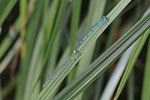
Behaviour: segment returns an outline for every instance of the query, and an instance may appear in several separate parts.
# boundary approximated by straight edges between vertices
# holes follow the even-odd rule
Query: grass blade
[[[127,93],[128,96],[128,100],[135,100],[134,95],[134,73],[132,73],[129,78],[128,85],[128,95]]]
[[[149,39],[148,48],[147,55],[146,64],[145,68],[144,79],[142,93],[141,100],[149,100],[150,98],[150,85],[149,87],[150,81],[150,77],[149,79],[150,73],[149,74],[150,68],[150,37]]]
[[[1,27],[4,21],[11,10],[17,1],[18,0],[4,0],[0,1],[0,27]]]
[[[118,84],[121,77],[128,62],[130,55],[132,52],[135,45],[136,44],[133,45],[129,48],[128,49],[122,56],[119,61],[119,62],[115,68],[114,71],[111,76],[102,94],[102,96],[100,100],[110,100],[117,86],[117,84]]]
[[[141,35],[143,36],[139,38],[137,43],[131,56],[128,64],[125,71],[120,83],[116,94],[114,98],[114,100],[117,100],[126,82],[130,74],[131,73],[136,60],[139,55],[142,48],[146,40],[149,35],[150,31],[150,29],[149,29],[144,33],[146,34]],[[150,25],[150,20],[149,23]]]
[[[79,77],[75,80],[68,86],[63,90],[56,96],[55,100],[62,99],[70,99],[75,97],[87,87],[97,78],[107,69],[108,69],[109,65],[111,65],[124,51],[142,35],[142,33],[146,31],[150,26],[150,14],[148,15],[142,19],[129,30],[128,32],[106,51],[90,65],[87,70],[86,70],[82,73],[81,73]]]
[[[43,89],[42,90],[39,95],[38,98],[39,99],[45,99],[49,94],[49,96],[53,94],[53,92],[59,85],[66,76],[71,70],[81,57],[81,56],[76,59],[76,55],[75,57],[70,60],[69,60],[70,58],[67,59],[70,61],[65,61],[68,63],[65,63],[65,65],[61,67],[61,70],[57,72],[57,74],[51,82],[47,84],[47,86]],[[95,36],[91,37],[92,38],[94,39],[90,39],[90,36],[89,38],[90,40],[86,42],[86,41],[84,42],[87,44],[84,44],[79,48],[79,52],[80,52],[82,56],[83,54],[81,53],[84,53],[85,52],[87,47],[95,41],[108,26],[120,13],[129,3],[132,0],[123,0],[118,3],[120,4],[117,4],[115,8],[107,15],[107,17],[109,20],[109,22],[100,29],[102,30],[100,30],[95,33],[92,34]]]
[[[73,0],[72,12],[71,27],[71,31],[70,34],[71,32],[70,38],[70,43],[69,41],[70,44],[70,49],[71,47],[70,51],[70,55],[74,49],[76,45],[76,38],[79,24],[80,18],[79,20],[80,16],[80,13],[82,0]],[[74,72],[75,74],[76,70],[77,69],[72,70],[68,76],[67,82],[68,84],[74,79],[75,75]]]
[[[36,0],[34,4],[35,6],[33,7],[35,7],[31,14],[31,16],[28,22],[28,25],[26,29],[25,40],[26,50],[25,54],[26,53],[25,57],[22,58],[21,67],[19,75],[19,85],[18,83],[17,88],[16,99],[18,100],[22,99],[24,94],[25,86],[26,81],[29,68],[29,66],[31,62],[31,58],[33,51],[35,40],[37,34],[38,28],[40,21],[39,22],[41,12],[42,4],[42,0]],[[40,10],[35,10],[38,9]],[[23,79],[25,80],[20,80]],[[32,2],[31,0],[30,2]]]
[[[0,74],[1,74],[10,62],[14,56],[15,52],[16,53],[20,46],[20,41],[18,41],[20,40],[16,41],[15,45],[13,47],[2,61],[0,64]]]
[[[89,20],[85,29],[89,27],[89,25],[91,25],[95,24],[98,19],[101,18],[102,18],[103,14],[105,8],[106,0],[97,0],[99,1],[95,0],[91,0],[90,4],[89,11],[87,18],[87,20]],[[92,45],[90,48],[89,47],[87,52],[89,53],[85,53],[85,54],[81,60],[80,61],[78,65],[77,70],[76,76],[80,75],[80,73],[84,71],[88,66],[91,62],[92,60],[92,56],[93,58],[95,51],[94,53],[95,46],[101,45],[99,44],[102,42],[97,42],[97,39]],[[80,96],[80,98],[82,98],[86,97],[85,98],[85,99],[90,97],[87,96],[91,96],[89,94],[91,93],[87,90],[89,89],[85,90],[87,92],[82,93],[82,94],[81,96],[80,94],[77,98],[79,98],[79,97]],[[95,55],[97,55],[96,53]]]

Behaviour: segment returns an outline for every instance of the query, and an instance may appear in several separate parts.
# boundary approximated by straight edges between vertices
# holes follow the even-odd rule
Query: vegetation
[[[150,32],[150,0],[87,0],[20,0],[0,0],[0,75],[0,99],[12,100],[64,100],[68,99],[83,100],[112,100],[110,99],[118,100],[139,100],[137,99],[146,100],[150,100],[150,61],[150,40],[149,36]],[[102,16],[106,16],[107,22],[102,24],[92,32],[92,33],[80,46],[76,46],[82,37],[83,38],[94,24],[104,17]],[[73,54],[73,50],[77,50],[77,54]]]

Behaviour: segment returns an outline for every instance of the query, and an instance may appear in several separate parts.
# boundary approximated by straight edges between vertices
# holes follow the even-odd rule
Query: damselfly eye
[[[78,52],[75,50],[74,49],[73,54],[76,54]]]

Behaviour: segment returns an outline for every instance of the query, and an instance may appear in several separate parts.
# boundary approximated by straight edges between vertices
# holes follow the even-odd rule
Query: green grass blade
[[[27,8],[28,4],[27,6],[27,0],[20,0],[20,5],[19,3],[20,9],[19,14],[20,12],[19,17],[16,22],[14,26],[16,28],[14,29],[18,31],[19,30],[20,30],[23,24],[24,20],[26,16]]]
[[[118,22],[118,20],[121,20],[117,18],[117,20],[116,18],[110,26],[110,29],[106,44],[106,46],[104,50],[105,50],[110,47],[113,43],[114,37],[114,33],[115,33]],[[101,95],[102,95],[101,91],[102,93],[102,87],[105,74],[103,74],[98,80],[97,78],[95,90],[95,95],[94,100],[99,100],[100,96]],[[102,36],[100,39],[103,40],[104,40]],[[96,59],[98,56],[94,55]],[[96,47],[97,53],[99,50],[98,48],[98,51]],[[109,97],[109,96],[110,95],[106,96]],[[112,5],[111,3],[110,5]]]
[[[70,51],[70,55],[74,49],[76,45],[76,38],[79,24],[80,18],[79,20],[80,16],[80,12],[82,0],[73,0],[72,13],[71,25],[71,29],[70,34],[71,32],[70,38],[70,43],[69,41],[70,44],[70,49],[71,47]],[[68,76],[67,82],[68,84],[74,79],[75,75],[76,74],[74,74],[76,70],[74,70],[76,69],[72,70]]]
[[[105,8],[106,0],[97,0],[99,1],[95,0],[91,0],[90,5],[90,7],[88,15],[87,20],[89,20],[87,24],[86,29],[90,26],[88,25],[92,25],[100,18],[102,18],[103,14]],[[77,76],[86,69],[91,62],[92,60],[93,55],[95,52],[94,53],[95,46],[100,45],[100,41],[99,44],[96,40],[89,49],[88,47],[88,51],[87,52],[80,61],[78,67],[77,66],[77,71],[76,76]],[[83,96],[82,98],[87,97],[88,99],[88,92],[90,95],[90,92],[88,91],[89,89],[86,90],[87,92],[83,93]],[[79,95],[80,97],[80,99],[82,95]]]
[[[65,42],[63,38],[60,38],[64,36],[64,33],[67,33],[67,28],[66,30],[67,26],[68,20],[70,16],[72,4],[70,2],[67,7],[67,12],[66,10],[65,15],[63,21],[62,20],[62,25],[59,29],[58,33],[57,33],[55,38],[54,41],[53,45],[52,46],[52,50],[50,56],[50,61],[48,61],[46,72],[45,76],[46,76],[46,79],[43,80],[49,79],[48,78],[50,75],[51,74],[53,73],[56,67],[57,62],[59,55],[58,56],[60,49],[61,51],[61,43],[59,42]],[[63,58],[62,56],[61,60]],[[60,16],[62,16],[61,14]],[[63,56],[65,56],[64,54]]]
[[[1,27],[4,21],[11,10],[17,1],[18,0],[4,0],[0,1],[0,27]]]
[[[48,67],[47,73],[49,74],[53,72],[55,68],[57,60],[58,52],[60,48],[60,46],[59,41],[60,43],[59,38],[59,34],[57,34],[56,38],[52,47],[52,50],[49,63],[48,62],[49,69]],[[59,33],[60,33],[60,32],[59,31]]]
[[[26,5],[27,7],[26,0],[21,0],[20,3],[20,15],[18,19],[14,25],[13,26],[15,31],[12,36],[10,32],[9,32],[4,39],[1,44],[0,54],[0,58],[1,60],[3,56],[8,49],[12,44],[11,44],[17,36],[19,34],[18,30],[19,31],[22,25],[21,23],[25,22],[24,21],[24,20],[26,13],[26,7],[27,9]],[[2,66],[5,67],[4,70],[10,62],[12,59],[11,58],[15,55],[18,49],[16,49],[16,51],[12,50],[10,50],[8,54],[9,54],[9,58],[8,56],[4,59],[8,59],[6,58],[10,59],[8,60],[3,61],[2,59],[2,64],[4,61],[6,66]],[[17,42],[15,42],[14,45],[15,46],[16,43],[17,45]],[[4,0],[2,1],[6,1],[8,0]],[[19,41],[19,39],[16,40]],[[12,1],[14,0],[9,0]],[[14,48],[15,48],[15,47],[11,47]],[[13,51],[13,53],[11,52]],[[10,55],[11,53],[11,57]]]
[[[32,88],[34,84],[33,84],[35,80],[39,74],[39,69],[42,69],[40,68],[41,58],[40,53],[42,48],[43,38],[44,29],[46,24],[46,18],[48,14],[46,13],[48,10],[48,0],[45,0],[43,3],[42,8],[43,6],[42,12],[43,16],[42,17],[41,28],[38,35],[36,40],[35,45],[33,52],[32,59],[31,57],[31,62],[29,66],[29,70],[26,82],[24,97],[24,99],[30,98],[30,99],[34,97],[34,95],[37,95],[34,93],[31,94],[31,86]],[[37,94],[39,91],[40,90],[37,90]],[[38,62],[40,63],[37,63]]]
[[[147,56],[145,69],[144,78],[142,90],[141,100],[149,100],[150,98],[150,88],[149,83],[150,85],[150,80],[149,75],[150,77],[150,71],[149,73],[150,69],[150,37],[149,40],[148,47]],[[149,32],[150,34],[150,31]]]
[[[94,12],[89,12],[89,15],[87,20],[92,20],[87,23],[89,25],[94,25],[92,24],[96,23],[96,22],[100,17],[101,19],[104,11],[106,0],[97,1],[91,0],[93,1],[90,1],[95,3],[91,3],[91,7],[92,6],[91,8],[92,8],[94,4],[95,6],[95,8],[93,8],[95,11]],[[95,44],[94,42],[90,48],[88,48],[88,55],[86,52],[86,56],[85,54],[79,63],[78,69],[77,73],[78,71],[77,75],[79,75],[90,63],[92,59],[94,50],[95,48],[96,42],[95,40]],[[93,11],[92,10],[92,9],[89,10]],[[87,61],[89,62],[86,62]]]
[[[40,22],[39,18],[40,20],[40,16],[42,7],[42,0],[36,0],[34,4],[34,8],[35,7],[31,14],[31,16],[28,22],[28,23],[25,34],[25,40],[26,50],[25,54],[26,53],[25,57],[23,57],[21,63],[21,67],[19,75],[19,85],[18,83],[17,88],[16,99],[18,100],[22,99],[24,94],[25,86],[26,81],[29,68],[29,67],[31,60],[32,55],[34,48],[35,39],[37,34],[38,28]],[[25,80],[20,80],[23,79]],[[39,10],[36,10],[37,9]]]
[[[133,44],[129,49],[128,47],[128,49],[122,56],[118,62],[118,63],[115,68],[108,82],[107,83],[107,84],[103,92],[100,100],[110,100],[117,86],[117,84],[118,84],[121,77],[124,71],[129,59],[131,54],[133,50],[133,47],[135,46],[135,42],[134,45]]]
[[[39,82],[42,75],[45,67],[46,67],[46,65],[47,61],[48,63],[49,57],[51,54],[52,47],[53,43],[56,38],[56,37],[59,32],[59,28],[60,28],[63,21],[64,15],[66,11],[66,9],[68,2],[67,0],[62,0],[61,3],[60,8],[58,12],[58,16],[56,20],[55,27],[54,25],[53,33],[50,40],[49,39],[48,47],[46,46],[47,47],[46,52],[46,54],[43,50],[42,53],[43,54],[42,57],[44,57],[41,65],[42,66],[38,76],[37,80],[34,84],[33,88],[31,89],[33,92],[34,88],[34,86],[35,88],[38,82]]]
[[[46,46],[48,42],[49,38],[51,38],[53,26],[54,26],[54,22],[56,17],[58,6],[60,1],[58,0],[54,0],[52,6],[51,13],[48,23],[48,25],[45,31],[44,37],[45,41],[44,40],[45,46]]]
[[[134,42],[134,45],[131,46],[123,55],[118,62],[118,64],[116,66],[114,71],[113,72],[113,73],[110,78],[105,88],[103,94],[102,92],[102,96],[100,100],[107,100],[111,99],[112,96],[116,88],[118,83],[119,83],[121,77],[127,64],[132,51],[133,51],[133,49],[135,44]],[[129,26],[124,25],[125,28],[130,27],[132,26],[129,24],[133,23],[133,21],[133,20],[137,21],[137,17],[136,19],[134,18],[134,19],[129,19],[132,20],[132,21],[129,21],[127,25]],[[133,91],[130,91],[129,89],[133,90],[129,87],[131,86],[129,84],[128,92],[129,96],[128,94],[128,97],[131,97]],[[136,13],[135,17],[136,17],[140,14],[139,13],[137,10]],[[111,42],[108,42],[110,39],[110,37],[106,43],[111,44]],[[106,46],[108,47],[110,45]],[[112,27],[114,27],[113,25]]]
[[[14,39],[15,39],[16,35],[15,34],[11,36],[9,33],[4,39],[1,44],[0,55],[0,59],[2,59],[2,58],[9,47]]]
[[[142,19],[136,24],[123,36],[114,44],[98,58],[89,66],[87,70],[86,70],[82,73],[81,73],[79,77],[75,80],[68,86],[63,90],[56,96],[55,100],[62,99],[70,99],[75,97],[87,87],[96,79],[115,61],[125,50],[141,36],[143,32],[145,32],[150,26],[150,14],[148,15]]]
[[[127,93],[128,97],[127,95],[128,99],[129,100],[135,100],[134,95],[134,83],[135,85],[134,80],[134,73],[132,73],[129,78],[128,85],[128,93],[127,91],[128,95]]]
[[[2,94],[1,83],[1,78],[0,80],[0,100],[2,100]]]
[[[61,67],[61,71],[60,68],[57,73],[51,82],[47,84],[47,86],[43,89],[42,90],[39,95],[38,98],[39,99],[44,99],[49,95],[53,94],[53,92],[59,85],[66,76],[71,70],[81,57],[81,56],[76,59],[76,56],[72,58],[71,59],[72,60],[66,61],[68,63],[65,63],[65,65]],[[83,55],[83,54],[86,50],[88,46],[92,44],[102,33],[108,26],[120,13],[129,3],[131,0],[123,0],[118,3],[120,4],[117,4],[113,10],[107,15],[108,20],[109,19],[108,23],[106,23],[102,28],[101,26],[101,30],[96,31],[96,34],[94,31],[93,35],[95,36],[91,37],[90,35],[88,42],[87,39],[84,44],[79,48],[78,49],[81,55]],[[67,58],[69,59],[71,58]]]
[[[43,60],[47,60],[49,56],[49,52],[50,53],[52,48],[51,48],[56,37],[59,32],[59,28],[60,28],[63,21],[63,18],[66,11],[67,5],[68,4],[67,0],[62,0],[61,2],[60,9],[59,10],[57,19],[55,25],[53,26],[54,28],[52,32],[54,34],[50,35],[49,39],[50,38],[49,42],[48,40],[49,44],[48,42],[48,47],[46,51],[45,59]]]
[[[81,7],[82,0],[73,0],[72,5],[73,5],[72,8],[72,14],[71,25],[71,29],[70,34],[71,32],[70,39],[70,43],[69,41],[71,49],[72,52],[75,47],[77,33],[79,24]]]
[[[26,82],[25,91],[24,96],[24,100],[29,99],[30,98],[31,100],[30,94],[31,92],[31,87],[33,87],[33,85],[32,82],[33,84],[35,77],[36,79],[35,75],[36,76],[37,69],[40,69],[38,65],[37,66],[37,61],[40,62],[41,62],[39,58],[40,57],[39,53],[40,55],[41,46],[43,35],[41,31],[38,35],[35,46],[31,61],[31,63],[29,67],[29,70]]]
[[[150,29],[149,29],[139,38],[137,43],[132,54],[131,55],[130,59],[125,71],[120,83],[115,97],[114,96],[114,100],[117,100],[123,88],[124,87],[127,80],[129,76],[132,71],[133,68],[138,56],[139,56],[141,50],[146,40],[149,35],[150,31]],[[150,20],[149,23],[150,25]]]
[[[57,19],[55,25],[53,26],[54,28],[52,33],[53,33],[51,37],[50,35],[50,39],[47,47],[47,44],[46,46],[47,50],[46,48],[46,54],[44,50],[43,52],[43,58],[44,56],[43,61],[43,62],[41,66],[42,66],[44,70],[45,67],[44,67],[47,61],[48,60],[51,53],[53,43],[56,37],[59,32],[59,29],[62,23],[64,15],[66,11],[66,7],[68,2],[66,1],[68,0],[64,0],[61,2],[60,9],[59,10]],[[43,69],[41,72],[42,74]]]
[[[16,42],[13,47],[8,53],[4,59],[3,59],[1,63],[0,61],[0,75],[8,65],[14,56],[14,53],[15,55],[20,46],[20,41],[19,40],[17,41]]]

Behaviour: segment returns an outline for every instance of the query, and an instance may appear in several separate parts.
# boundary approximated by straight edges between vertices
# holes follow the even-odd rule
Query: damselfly
[[[66,66],[67,63],[71,60],[72,60],[76,61],[77,59],[80,55],[80,54],[77,50],[77,48],[81,45],[82,45],[83,42],[88,38],[89,38],[89,37],[93,32],[95,30],[101,25],[104,23],[108,22],[108,18],[105,16],[103,16],[103,19],[98,21],[94,26],[90,28],[90,29],[83,38],[80,39],[82,40],[80,40],[78,45],[77,45],[76,49],[73,50],[73,54],[69,57],[71,58],[68,58],[68,60],[54,72],[49,78],[43,85],[44,88],[58,73],[62,70],[63,70],[64,66]]]

